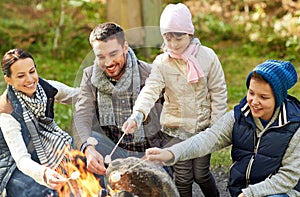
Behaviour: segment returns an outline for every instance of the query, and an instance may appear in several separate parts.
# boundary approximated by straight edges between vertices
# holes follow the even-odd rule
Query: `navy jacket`
[[[233,164],[230,170],[230,178],[228,187],[232,196],[237,196],[242,192],[241,189],[246,187],[250,184],[254,184],[262,181],[276,173],[281,166],[281,162],[289,143],[294,134],[300,126],[300,102],[295,98],[289,95],[285,102],[286,110],[281,106],[281,113],[278,113],[283,116],[286,112],[286,117],[282,117],[281,119],[277,118],[273,124],[265,131],[261,137],[256,136],[256,126],[250,113],[246,115],[249,110],[249,106],[245,107],[247,102],[245,97],[234,109],[235,119],[235,123],[233,127],[232,140],[232,150],[231,155],[233,160]],[[299,181],[295,189],[300,187]]]

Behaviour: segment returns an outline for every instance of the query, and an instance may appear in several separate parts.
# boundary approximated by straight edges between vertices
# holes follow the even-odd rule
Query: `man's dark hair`
[[[101,24],[100,24],[93,29],[91,33],[89,38],[90,44],[97,40],[106,42],[107,41],[113,39],[117,39],[120,44],[123,45],[125,41],[125,37],[123,29],[117,24],[109,22]]]

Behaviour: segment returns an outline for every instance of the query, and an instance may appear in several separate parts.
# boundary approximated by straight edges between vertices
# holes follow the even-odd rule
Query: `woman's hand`
[[[146,150],[146,158],[151,161],[153,161],[155,163],[163,162],[163,163],[174,159],[174,157],[173,153],[168,150],[157,148],[151,148]]]
[[[123,125],[122,127],[122,131],[127,134],[134,133],[135,129],[137,128],[137,124],[134,120],[130,119],[128,119]]]
[[[44,172],[44,180],[46,184],[47,184],[49,188],[54,190],[59,189],[62,185],[64,183],[68,180],[57,172],[53,170],[50,168],[46,168],[46,170]]]

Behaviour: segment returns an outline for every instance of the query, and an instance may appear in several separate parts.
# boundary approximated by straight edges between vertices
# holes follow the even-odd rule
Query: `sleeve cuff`
[[[130,119],[134,120],[136,123],[138,128],[141,126],[144,118],[144,114],[142,112],[138,111],[134,111],[130,117]]]
[[[80,151],[84,153],[85,150],[88,145],[87,142],[85,142],[81,145],[80,150]]]

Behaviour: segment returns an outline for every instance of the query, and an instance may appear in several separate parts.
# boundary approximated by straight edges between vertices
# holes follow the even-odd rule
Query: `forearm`
[[[93,113],[96,113],[94,105],[90,105],[87,103],[83,104],[85,105],[81,107],[79,103],[75,104],[77,105],[74,112],[72,120],[72,127],[73,135],[76,147],[80,148],[83,143],[90,137],[92,136],[92,129],[94,116],[97,116]]]
[[[207,129],[188,139],[167,149],[173,153],[174,157],[173,164],[179,161],[200,157],[213,152],[221,149],[230,145],[231,141],[232,130],[234,122],[234,115],[232,110],[220,118],[212,127]]]
[[[137,99],[133,108],[133,112],[137,111],[143,113],[144,118],[143,121],[146,120],[149,113],[152,108],[155,104],[155,103],[159,98],[163,89],[165,86],[163,79],[156,65],[152,70],[150,76],[147,78],[145,86],[144,86],[139,94]]]
[[[212,124],[218,120],[222,115],[226,113],[227,107],[227,88],[226,84],[225,77],[221,64],[218,59],[215,53],[213,57],[214,59],[211,70],[210,69],[209,76],[210,76],[208,80],[208,87],[211,97],[211,107],[212,111],[211,116],[211,120]]]
[[[136,123],[138,128],[141,126],[144,119],[144,115],[143,113],[138,111],[134,111],[130,117],[130,119],[134,120]]]
[[[25,174],[33,178],[38,183],[46,186],[46,183],[44,181],[43,177],[45,169],[45,167],[39,164],[31,159],[31,155],[28,152],[21,133],[21,127],[18,121],[15,120],[11,115],[5,114],[1,114],[0,119],[1,125],[0,125],[6,142],[10,150],[10,152],[12,156],[15,161],[18,168],[21,171]]]
[[[44,179],[44,175],[46,168],[46,167],[41,165],[34,161],[29,157],[22,157],[19,161],[17,166],[20,171],[21,171],[25,174],[31,177],[38,183],[42,185],[47,186],[47,185]]]
[[[93,120],[96,119],[96,103],[95,101],[96,99],[93,93],[94,92],[91,86],[91,84],[87,84],[88,79],[89,78],[84,75],[80,86],[81,90],[76,103],[74,112],[72,120],[72,128],[74,140],[77,148],[80,148],[81,146],[87,139],[88,138],[92,136]]]
[[[57,94],[55,96],[55,101],[64,104],[75,104],[77,100],[78,96],[80,92],[80,88],[76,87],[71,87],[67,85],[57,81],[51,80],[47,80],[48,84],[49,83],[58,90]]]

